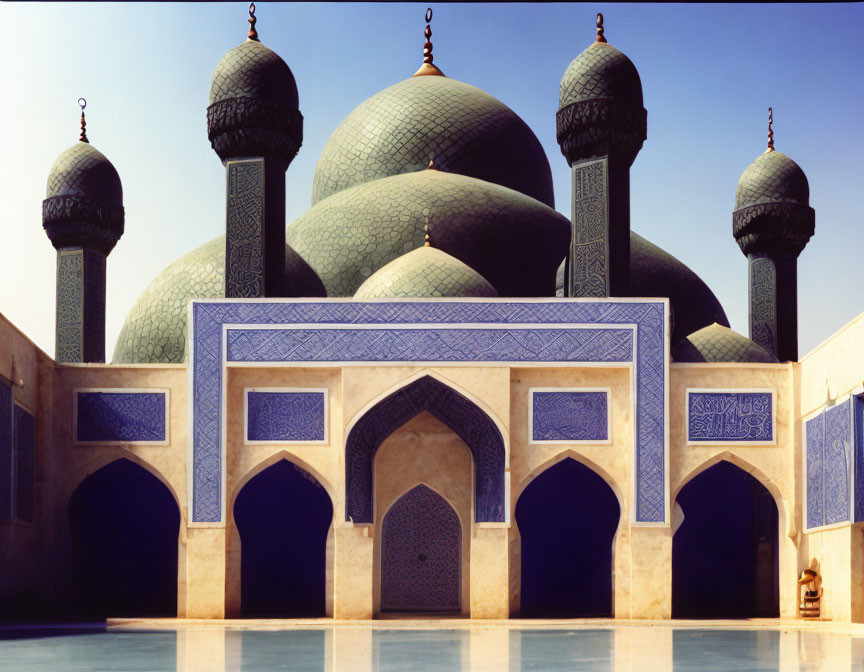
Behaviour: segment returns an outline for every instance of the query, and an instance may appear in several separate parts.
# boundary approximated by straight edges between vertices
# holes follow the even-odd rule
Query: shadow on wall
[[[234,516],[241,542],[241,614],[245,617],[272,617],[276,618],[325,616],[326,542],[333,515],[333,508],[329,495],[312,475],[287,460],[281,460],[250,479],[237,496],[234,506]]]
[[[672,576],[673,589],[672,614],[674,618],[718,618],[775,617],[779,615],[778,509],[772,495],[757,479],[731,463],[722,461],[692,479],[681,491],[676,500],[683,510],[684,520],[673,539]]]
[[[521,538],[521,618],[601,617],[613,615],[613,542],[620,516],[620,507],[614,492],[602,478],[588,467],[568,457],[538,475],[524,490],[517,503],[515,514]]]
[[[119,459],[103,467],[83,480],[71,497],[68,510],[74,552],[72,596],[74,616],[89,618],[164,616],[174,618],[177,614],[178,542],[180,514],[171,492],[158,478],[142,467],[126,459]]]

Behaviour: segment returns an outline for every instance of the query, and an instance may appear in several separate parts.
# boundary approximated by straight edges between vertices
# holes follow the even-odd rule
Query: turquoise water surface
[[[165,630],[96,626],[0,627],[0,670],[53,672],[58,671],[199,672],[291,670],[297,672],[614,672],[691,671],[864,672],[864,636],[817,630],[694,628],[623,626],[578,629],[472,625],[464,628],[417,629],[367,625],[285,629],[280,626],[185,625]]]

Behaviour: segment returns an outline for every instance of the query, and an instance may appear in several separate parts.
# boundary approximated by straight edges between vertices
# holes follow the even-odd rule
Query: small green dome
[[[573,103],[597,99],[614,99],[630,102],[641,107],[643,103],[641,82],[638,72],[630,59],[616,48],[605,42],[594,42],[570,63],[560,83],[559,96],[559,110]]]
[[[778,361],[771,353],[753,341],[727,327],[714,323],[689,335],[673,348],[672,353],[673,362],[753,362],[774,363]]]
[[[222,235],[178,259],[157,276],[140,296],[128,314],[116,343],[113,358],[114,364],[139,363],[182,363],[186,355],[186,327],[188,302],[192,299],[223,298],[224,294],[225,236]],[[286,245],[286,287],[288,296],[307,297],[325,297],[326,293],[319,279],[298,254]]]
[[[440,170],[473,177],[514,189],[553,207],[554,199],[551,172],[547,157],[537,137],[522,119],[503,103],[474,86],[442,76],[421,76],[410,78],[381,91],[362,103],[342,122],[329,139],[318,161],[313,184],[312,205],[338,192],[376,179],[425,169],[432,158]]]
[[[352,297],[363,282],[379,269],[400,256],[423,245],[427,218],[435,247],[455,257],[481,274],[501,296],[552,296],[555,271],[569,246],[570,224],[567,218],[542,203],[519,192],[482,180],[437,170],[422,171],[388,177],[345,189],[321,201],[289,225],[285,239],[312,267],[325,285],[329,297]]]
[[[809,185],[805,174],[798,164],[781,152],[767,151],[755,159],[742,174],[738,182],[735,198],[735,210],[759,204],[772,203],[789,203],[809,206]]]
[[[209,101],[211,105],[228,99],[239,98],[251,98],[282,103],[295,109],[299,107],[297,86],[292,72],[280,56],[258,41],[248,39],[240,45],[228,51],[217,66],[212,75]]]
[[[360,299],[399,297],[416,298],[441,297],[462,297],[493,298],[499,296],[491,284],[477,272],[459,260],[436,248],[424,246],[403,255],[392,261],[376,272],[360,286],[354,297]]]
[[[111,162],[98,150],[87,142],[79,141],[60,155],[51,167],[47,181],[46,198],[70,195],[94,198],[117,205],[122,205],[122,187],[119,175]]]

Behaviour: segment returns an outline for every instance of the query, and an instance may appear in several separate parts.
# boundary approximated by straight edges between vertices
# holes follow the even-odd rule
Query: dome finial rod
[[[425,238],[424,247],[431,247],[429,232],[428,214],[425,218],[424,230],[424,234]]]
[[[259,37],[255,26],[256,26],[257,19],[255,16],[255,12],[256,8],[254,2],[251,2],[249,8],[249,17],[248,21],[250,25],[250,29],[247,38],[248,36],[248,40],[259,41]]]
[[[77,100],[79,106],[81,109],[81,133],[79,139],[80,142],[90,143],[86,135],[86,123],[84,110],[87,104],[86,100],[82,97]]]
[[[768,136],[767,148],[766,152],[774,151],[774,143],[773,120],[773,108],[769,106]]]
[[[596,42],[601,43],[606,43],[607,41],[604,35],[604,24],[603,26],[604,19],[603,14],[598,12],[597,14],[596,21],[597,33]]]
[[[427,8],[425,16],[426,23],[426,27],[424,31],[425,40],[423,54],[424,54],[423,63],[432,64],[433,62],[433,45],[430,40],[432,33],[430,25],[433,13],[431,8]]]

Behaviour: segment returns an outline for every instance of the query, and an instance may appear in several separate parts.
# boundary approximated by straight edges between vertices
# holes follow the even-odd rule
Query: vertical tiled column
[[[98,251],[82,248],[65,248],[58,250],[56,281],[56,361],[61,362],[105,362],[105,305],[106,283],[106,256]]]

